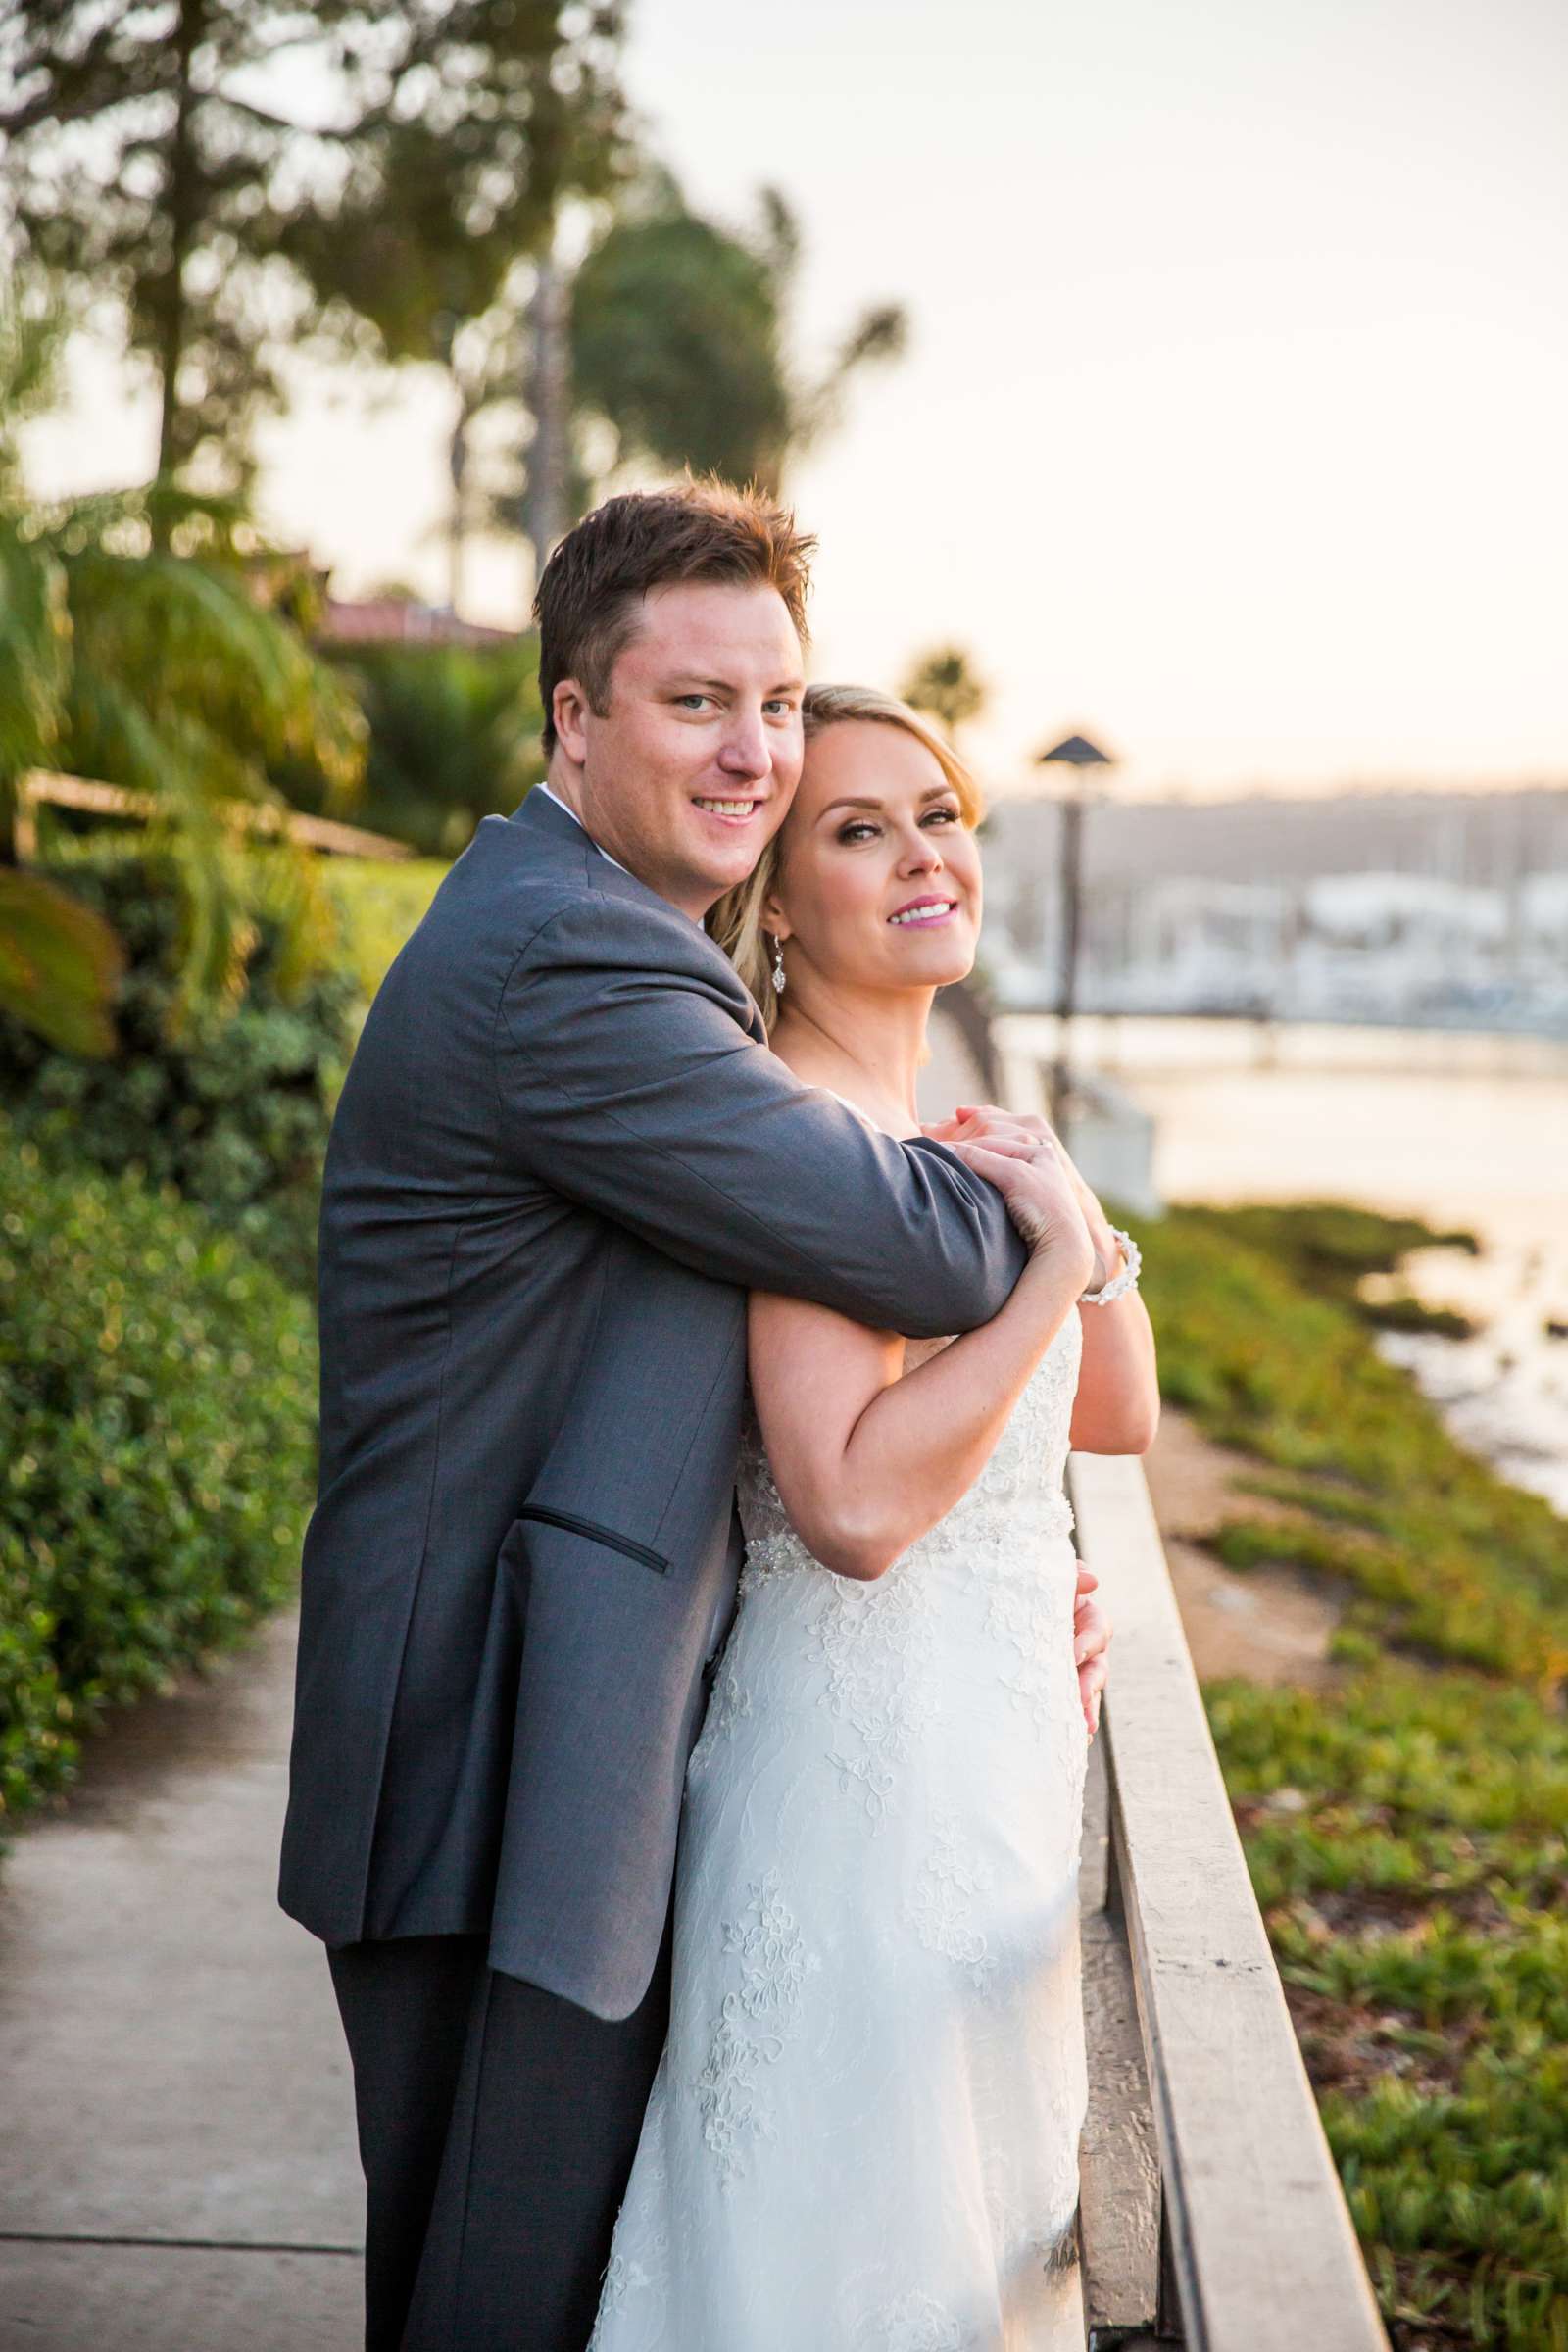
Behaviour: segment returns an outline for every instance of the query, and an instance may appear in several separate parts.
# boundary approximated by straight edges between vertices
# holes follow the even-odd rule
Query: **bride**
[[[1074,2224],[1085,2076],[1076,1906],[1081,1806],[1089,1738],[1072,1647],[1076,1567],[1062,1475],[1068,1447],[1142,1452],[1158,1417],[1152,1337],[1112,1228],[1044,1122],[992,1115],[984,1144],[966,1114],[928,1127],[1002,1189],[1032,1256],[1007,1304],[989,1324],[954,1340],[911,1345],[793,1298],[754,1294],[748,1314],[751,1403],[739,1474],[747,1552],[738,1607],[688,1770],[677,1874],[671,2023],[615,2232],[589,2352],[1077,2352],[1084,2339]],[[982,906],[975,786],[948,745],[905,705],[864,689],[815,686],[808,694],[806,766],[786,822],[756,874],[715,908],[711,925],[760,1001],[781,1058],[895,1136],[919,1134],[914,1086],[934,992],[971,968]]]

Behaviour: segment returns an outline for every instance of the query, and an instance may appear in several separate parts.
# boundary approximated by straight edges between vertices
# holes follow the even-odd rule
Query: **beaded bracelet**
[[[1108,1230],[1121,1245],[1127,1261],[1121,1271],[1095,1292],[1080,1294],[1078,1303],[1108,1303],[1120,1296],[1135,1284],[1141,1262],[1141,1250],[1131,1235],[1121,1229],[1112,1227]]]

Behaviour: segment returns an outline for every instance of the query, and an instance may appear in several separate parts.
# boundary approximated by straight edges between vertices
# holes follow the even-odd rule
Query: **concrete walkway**
[[[321,1945],[276,1908],[276,1861],[285,1798],[296,1619],[278,1617],[206,1678],[185,1677],[176,1694],[131,1709],[86,1749],[85,1769],[63,1810],[21,1826],[0,1873],[0,2343],[3,2352],[355,2352],[362,2341],[363,2183],[356,2155],[351,2076]]]

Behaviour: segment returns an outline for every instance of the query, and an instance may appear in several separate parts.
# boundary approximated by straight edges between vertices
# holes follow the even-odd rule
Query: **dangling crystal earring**
[[[775,934],[774,941],[774,951],[771,976],[775,994],[782,995],[786,987],[786,976],[782,960],[782,952],[781,943]]]

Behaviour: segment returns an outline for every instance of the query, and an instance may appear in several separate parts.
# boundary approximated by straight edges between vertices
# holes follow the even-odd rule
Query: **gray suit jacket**
[[[327,1152],[320,1229],[321,1446],[318,1497],[305,1543],[294,1728],[279,1901],[326,1942],[488,1930],[490,1963],[612,2019],[631,2013],[650,1981],[667,1906],[686,1760],[733,1598],[738,1558],[733,1494],[750,1287],[806,1295],[874,1326],[929,1337],[971,1327],[999,1310],[1023,1261],[1000,1197],[942,1146],[885,1138],[832,1097],[802,1085],[767,1052],[754,1000],[703,930],[600,855],[568,812],[536,793],[509,819],[486,817],[389,971],[371,1007],[340,1099]]]

